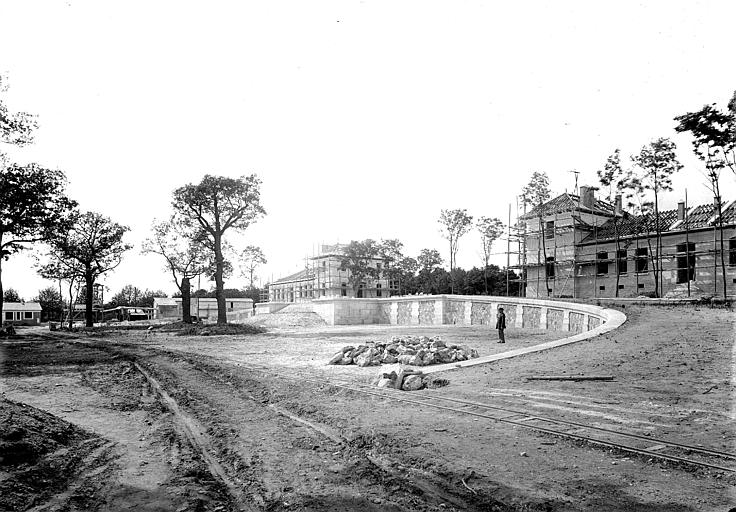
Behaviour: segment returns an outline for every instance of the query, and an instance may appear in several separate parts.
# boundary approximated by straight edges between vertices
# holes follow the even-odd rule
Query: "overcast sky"
[[[173,293],[175,288],[158,257],[140,255],[140,242],[148,236],[152,220],[169,216],[171,191],[208,173],[235,177],[255,173],[262,179],[262,201],[268,214],[234,242],[261,246],[270,263],[259,273],[265,281],[297,271],[319,244],[364,239],[400,238],[408,255],[416,256],[423,247],[448,252],[436,221],[442,208],[467,208],[472,215],[508,218],[508,209],[533,171],[547,171],[554,194],[574,190],[573,170],[580,171],[580,184],[595,184],[595,172],[617,146],[627,156],[657,137],[673,137],[686,168],[674,180],[676,190],[663,198],[664,208],[674,207],[687,186],[690,204],[712,201],[686,136],[674,134],[673,116],[716,102],[724,107],[736,87],[734,25],[736,2],[663,1],[659,2],[518,2],[369,0],[221,2],[72,0],[40,2],[0,1],[0,71],[8,76],[10,88],[4,98],[11,108],[38,114],[35,145],[20,149],[1,147],[17,162],[35,161],[66,172],[69,193],[84,210],[96,210],[131,228],[127,240],[135,245],[119,268],[102,280],[113,294],[126,284]],[[29,299],[49,283],[36,276],[29,256],[14,256],[3,267],[3,284]],[[458,264],[467,269],[482,262],[479,238],[473,232],[460,240]],[[736,179],[724,173],[726,199],[735,199]],[[246,278],[235,276],[226,286],[243,287]]]

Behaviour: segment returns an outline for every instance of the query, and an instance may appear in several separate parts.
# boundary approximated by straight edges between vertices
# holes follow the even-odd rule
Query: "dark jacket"
[[[497,318],[496,329],[505,329],[506,327],[506,323],[505,314],[504,312],[500,312],[498,313],[497,314]]]

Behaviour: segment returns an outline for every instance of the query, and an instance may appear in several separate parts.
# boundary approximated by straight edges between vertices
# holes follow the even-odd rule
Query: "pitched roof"
[[[4,302],[2,308],[3,311],[42,311],[41,303],[33,302],[22,302],[24,303],[16,302]]]
[[[655,232],[655,213],[649,213],[645,215],[634,215],[626,214],[614,224],[613,220],[610,220],[586,237],[582,243],[611,239],[615,239],[617,227],[619,237],[635,236]],[[676,209],[659,212],[662,232],[670,232],[708,228],[712,227],[715,223],[716,210],[713,204],[705,204],[689,208],[684,222],[678,221]],[[724,225],[731,225],[736,224],[736,201],[727,205],[724,201],[722,213]]]
[[[596,198],[592,208],[581,205],[579,195],[568,193],[566,192],[548,201],[541,206],[545,215],[553,214],[571,211],[580,211],[598,214],[608,216],[612,216],[614,211],[614,205]],[[522,216],[522,220],[537,217],[540,207],[534,207],[533,209]]]
[[[307,268],[296,273],[279,279],[270,284],[277,284],[296,281],[313,279],[313,274]]]

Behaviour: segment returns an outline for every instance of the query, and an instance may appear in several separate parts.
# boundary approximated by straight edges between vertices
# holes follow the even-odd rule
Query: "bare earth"
[[[484,355],[556,339],[560,334],[510,329],[506,345],[496,344],[496,333],[484,326],[456,327],[355,326],[271,329],[265,334],[245,336],[190,336],[132,331],[93,336],[25,330],[19,338],[0,342],[0,510],[333,510],[598,510],[725,511],[736,505],[734,473],[686,468],[603,449],[472,416],[396,402],[329,386],[331,382],[369,383],[378,373],[379,367],[328,366],[324,363],[340,348],[405,334],[439,336],[450,343],[467,344]],[[561,348],[436,375],[449,381],[447,386],[415,392],[406,396],[438,395],[472,400],[733,453],[736,434],[733,370],[736,325],[733,310],[702,307],[631,307],[624,310],[630,320],[615,332]],[[526,380],[532,375],[612,375],[615,380],[578,382]],[[163,392],[177,404],[175,411],[151,386],[134,362],[160,384]]]

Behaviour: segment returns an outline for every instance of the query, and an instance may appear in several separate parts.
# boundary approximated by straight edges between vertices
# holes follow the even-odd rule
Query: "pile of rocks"
[[[355,364],[361,367],[397,363],[415,366],[424,366],[456,362],[479,357],[478,351],[463,345],[445,344],[439,337],[415,336],[393,336],[389,342],[374,342],[356,347],[350,346],[345,347],[330,359],[329,364],[344,365]]]

